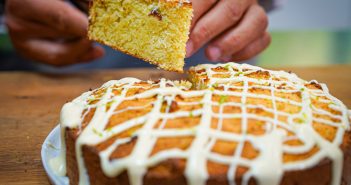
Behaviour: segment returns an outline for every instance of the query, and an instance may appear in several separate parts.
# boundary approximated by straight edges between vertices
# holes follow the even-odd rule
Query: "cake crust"
[[[151,60],[149,60],[138,55],[133,54],[128,51],[118,47],[118,46],[111,45],[99,39],[91,38],[89,37],[88,39],[101,43],[114,49],[121,52],[129,55],[134,57],[145,61],[153,65],[158,65],[158,63]],[[162,67],[163,69],[168,71],[173,72],[184,73],[183,68],[179,69],[176,69],[172,67],[168,68],[170,67],[164,66],[166,67]]]
[[[306,170],[302,170],[288,171],[284,173],[280,185],[329,185],[331,181],[332,162],[328,159],[324,159],[315,166]],[[87,166],[89,177],[91,177],[91,185],[115,184],[118,185],[129,185],[128,174],[124,172],[116,177],[112,178],[107,177],[103,172],[100,166],[101,161],[98,155],[98,152],[94,146],[84,146],[83,150],[85,162]],[[144,185],[153,185],[157,184],[168,185],[187,185],[186,180],[183,174],[184,166],[181,167],[180,160],[172,159],[173,160],[168,160],[160,164],[159,166],[165,166],[169,173],[156,173],[159,171],[149,171],[144,178]],[[76,159],[74,146],[77,136],[77,131],[68,129],[66,133],[66,142],[68,146],[67,151],[67,159],[68,173],[71,185],[78,185],[78,168]],[[351,183],[351,178],[350,174],[351,168],[351,133],[347,133],[344,137],[343,145],[341,145],[344,155],[342,183],[341,185],[347,185]],[[207,181],[206,185],[229,185],[225,174],[222,175],[212,176]],[[236,184],[241,184],[242,172],[236,179]],[[257,185],[256,181],[253,178],[248,185]]]

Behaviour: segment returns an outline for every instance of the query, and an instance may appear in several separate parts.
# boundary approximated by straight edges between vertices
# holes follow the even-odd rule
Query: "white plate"
[[[45,170],[52,184],[57,185],[68,185],[69,181],[68,177],[64,177],[56,175],[51,168],[49,164],[50,159],[57,157],[59,155],[60,151],[61,144],[60,139],[60,126],[58,125],[52,130],[45,140],[42,146],[41,153],[42,162]]]

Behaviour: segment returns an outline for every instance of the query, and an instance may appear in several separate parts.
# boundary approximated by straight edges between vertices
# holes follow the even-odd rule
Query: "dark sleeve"
[[[259,0],[259,4],[263,7],[264,7],[264,9],[268,12],[274,9],[275,7],[275,0]]]
[[[88,13],[89,6],[88,8],[88,6],[90,1],[93,1],[91,0],[69,0],[69,2],[70,2],[77,8],[86,13]]]
[[[6,0],[0,0],[0,15],[3,15],[4,13],[4,9],[5,5],[4,7],[5,1]]]

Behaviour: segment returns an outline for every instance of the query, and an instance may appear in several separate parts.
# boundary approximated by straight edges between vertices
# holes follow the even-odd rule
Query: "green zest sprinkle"
[[[193,111],[190,111],[189,113],[189,117],[192,118],[193,118]]]
[[[227,70],[229,70],[230,64],[228,64],[223,67]]]
[[[94,134],[99,135],[97,136],[101,137],[104,135],[102,133],[98,131],[94,128],[92,129],[94,130],[92,130]]]
[[[88,99],[88,102],[89,104],[96,100],[94,97],[92,97]]]
[[[220,84],[216,83],[212,85],[213,88],[217,88],[219,85]]]
[[[332,101],[328,104],[331,105],[336,105],[336,103]]]
[[[301,124],[305,122],[302,118],[299,118],[297,122]]]
[[[303,113],[303,118],[306,119],[307,119],[307,114],[305,113]]]
[[[115,102],[111,101],[106,104],[108,107],[109,107]]]
[[[238,72],[234,75],[237,76],[239,76],[243,74],[243,72]]]
[[[112,127],[109,128],[105,130],[108,132],[111,132],[112,131]]]
[[[301,88],[300,91],[302,92],[306,89],[303,88]]]
[[[221,105],[227,101],[228,96],[222,95],[221,94],[219,101],[220,106]]]
[[[106,104],[106,108],[109,109],[112,105],[112,104],[116,102],[117,101],[113,100],[107,103]]]
[[[306,113],[303,113],[302,116],[303,117],[298,119],[298,123],[303,124],[301,123],[305,123],[308,117]]]
[[[207,88],[206,84],[202,83],[200,85],[200,89],[206,89]]]

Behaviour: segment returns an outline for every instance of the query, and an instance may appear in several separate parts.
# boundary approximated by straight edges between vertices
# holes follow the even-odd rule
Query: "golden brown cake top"
[[[89,183],[84,171],[84,162],[80,152],[83,145],[95,147],[100,157],[102,169],[107,176],[114,177],[127,170],[131,185],[141,185],[145,174],[149,171],[158,170],[158,165],[166,160],[175,159],[181,160],[178,167],[184,173],[189,185],[203,185],[209,177],[226,174],[228,181],[232,184],[239,173],[242,177],[245,185],[252,176],[261,184],[279,184],[283,173],[290,170],[305,169],[315,166],[325,158],[333,160],[333,184],[340,184],[343,152],[340,148],[346,132],[350,127],[348,110],[341,101],[330,95],[326,86],[315,81],[307,82],[290,73],[279,71],[272,71],[253,66],[230,63],[217,65],[201,65],[191,68],[190,75],[193,87],[187,82],[176,82],[163,79],[159,81],[143,81],[133,78],[107,82],[99,89],[85,93],[63,107],[61,117],[61,126],[78,130],[77,149],[77,159],[80,171],[80,183]]]

